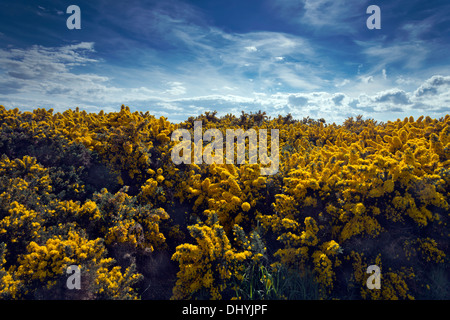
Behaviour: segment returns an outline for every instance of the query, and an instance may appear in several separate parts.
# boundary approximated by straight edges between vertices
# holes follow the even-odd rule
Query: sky
[[[118,111],[123,103],[133,111],[148,111],[157,117],[163,116],[175,123],[208,111],[217,111],[218,115],[248,113],[260,110],[273,117],[290,113],[295,118],[324,118],[327,123],[342,123],[346,118],[360,115],[380,121],[423,115],[438,118],[450,113],[450,2],[429,0],[369,0],[131,0],[125,1],[87,0],[1,0],[0,5],[0,104],[8,108],[18,108],[25,111],[41,107],[61,111],[78,107],[89,112]],[[366,10],[371,5],[379,6],[381,29],[369,29],[365,23],[372,14]],[[69,29],[66,23],[73,13],[66,10],[71,4],[80,7],[80,29]]]

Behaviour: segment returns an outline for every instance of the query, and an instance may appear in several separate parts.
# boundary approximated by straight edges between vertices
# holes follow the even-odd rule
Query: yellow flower
[[[248,212],[249,211],[251,207],[249,203],[247,202],[243,202],[245,203],[242,203],[241,207],[244,212]]]

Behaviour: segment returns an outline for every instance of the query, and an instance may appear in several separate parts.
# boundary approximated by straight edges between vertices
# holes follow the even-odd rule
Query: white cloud
[[[290,69],[283,66],[279,68],[275,74],[280,80],[288,85],[293,88],[300,90],[310,91],[318,88],[319,86],[316,81],[312,81],[311,75],[308,76],[297,73]]]
[[[395,83],[399,85],[411,85],[417,83],[417,79],[414,79],[409,77],[405,77],[400,75],[401,76],[397,76]]]
[[[330,28],[334,32],[344,32],[347,34],[352,34],[358,32],[357,26],[362,25],[362,21],[367,17],[363,14],[368,5],[368,0],[358,1],[352,1],[350,4],[348,0],[282,0],[278,1],[273,1],[271,5],[275,13],[278,13],[285,20],[293,24],[299,24],[305,26],[309,26],[313,29]],[[350,20],[354,23],[349,23]]]
[[[395,104],[399,104],[404,105],[411,104],[410,98],[409,98],[407,93],[402,90],[395,88],[394,88],[381,92],[380,92],[373,97],[373,101],[376,102],[380,102],[384,103],[389,102]]]
[[[369,43],[362,45],[367,47],[362,52],[367,55],[371,61],[375,61],[375,67],[383,68],[379,66],[386,66],[390,64],[398,64],[407,69],[417,70],[422,68],[425,60],[427,59],[431,52],[432,48],[423,41],[407,42],[402,42],[398,41],[391,44],[386,44],[384,45],[380,43],[373,44]],[[362,44],[362,42],[358,43]]]
[[[450,76],[446,76],[436,75],[429,79],[424,82],[413,94],[417,97],[428,96],[432,96],[437,94],[441,94],[448,91],[450,88]]]
[[[335,93],[337,94],[333,94],[332,101],[333,101],[335,105],[339,106],[342,105],[343,102],[346,97],[346,95],[341,93]]]
[[[429,113],[440,113],[442,117],[446,113],[450,113],[450,76],[445,76],[435,75],[428,79],[421,85],[412,93],[412,100],[415,104],[411,107],[416,110],[421,110],[425,111]]]
[[[292,94],[288,96],[288,103],[293,106],[302,107],[307,105],[309,99],[308,98],[308,97],[303,94]]]
[[[73,67],[87,67],[91,64],[99,63],[100,61],[89,56],[95,52],[93,43],[82,42],[77,44],[55,47],[33,46],[27,49],[12,48],[8,49],[0,49],[0,70],[4,70],[4,74],[0,81],[0,98],[4,101],[21,106],[36,107],[42,105],[62,110],[68,107],[83,105],[92,107],[97,104],[101,106],[106,104],[117,103],[121,100],[131,99],[135,101],[148,100],[155,92],[145,87],[127,89],[111,85],[109,77],[87,72],[72,72]]]
[[[168,84],[171,88],[165,91],[165,93],[167,93],[171,95],[182,95],[186,93],[186,89],[181,82],[174,81],[172,82],[168,82]]]
[[[350,80],[348,79],[343,79],[343,80],[338,82],[338,83],[335,84],[335,87],[341,87],[345,86],[350,83]]]
[[[373,82],[374,82],[374,77],[372,76],[360,76],[359,78],[362,83],[367,84]]]

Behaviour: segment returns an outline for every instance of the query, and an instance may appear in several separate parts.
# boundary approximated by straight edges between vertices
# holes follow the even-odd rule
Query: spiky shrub
[[[179,267],[177,297],[232,297],[234,283],[247,275],[254,260],[262,259],[252,271],[268,278],[279,268],[287,269],[291,275],[301,277],[309,271],[313,276],[321,298],[343,298],[390,299],[427,298],[434,289],[433,298],[447,298],[448,291],[435,289],[446,279],[440,275],[448,273],[448,191],[450,187],[450,115],[435,120],[428,117],[408,118],[382,123],[360,117],[347,119],[341,126],[307,118],[297,121],[290,116],[271,119],[262,113],[217,117],[217,113],[207,113],[178,124],[172,124],[162,117],[158,119],[148,113],[134,112],[124,105],[119,112],[88,113],[78,109],[57,113],[52,110],[38,109],[28,112],[0,107],[0,151],[4,156],[0,162],[0,241],[2,250],[1,273],[3,281],[1,288],[20,297],[23,280],[15,274],[33,242],[41,247],[54,238],[68,239],[69,232],[75,232],[88,241],[104,240],[103,245],[107,250],[105,258],[117,259],[108,268],[116,277],[119,266],[123,276],[136,261],[136,270],[144,271],[146,254],[161,253],[176,257],[173,263]],[[224,135],[227,129],[279,129],[280,166],[277,175],[260,177],[260,164],[186,164],[175,166],[169,155],[175,143],[169,139],[174,129],[183,128],[192,132],[195,119],[202,121],[204,130],[217,127]],[[378,264],[382,270],[382,291],[370,291],[365,287],[367,265]],[[260,236],[261,258],[250,240],[256,233]],[[219,261],[235,272],[229,277],[220,273]],[[191,261],[196,277],[187,274],[187,261]],[[240,227],[244,237],[240,240],[233,239]],[[209,260],[210,266],[195,258],[195,254]],[[205,275],[206,283],[199,283],[198,275]],[[212,214],[217,215],[217,221],[210,222]],[[268,285],[266,297],[274,289]],[[221,290],[211,291],[212,284]]]
[[[235,277],[240,277],[244,261],[251,256],[251,252],[246,250],[239,252],[233,249],[228,239],[222,226],[220,225],[216,215],[213,212],[206,223],[199,223],[189,227],[190,235],[195,240],[196,244],[185,243],[177,247],[172,259],[178,262],[180,270],[177,275],[178,279],[173,291],[173,299],[181,299],[192,298],[204,289],[211,299],[220,299],[223,292]]]

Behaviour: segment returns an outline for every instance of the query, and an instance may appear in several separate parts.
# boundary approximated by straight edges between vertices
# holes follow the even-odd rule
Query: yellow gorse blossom
[[[182,299],[189,298],[199,290],[203,288],[207,289],[212,299],[220,299],[222,290],[226,288],[226,283],[230,278],[238,276],[243,266],[241,263],[251,256],[251,252],[246,250],[239,252],[233,249],[223,229],[220,225],[214,213],[210,218],[208,224],[202,225],[195,225],[189,227],[191,235],[196,239],[197,245],[188,244],[184,244],[177,247],[172,259],[178,261],[180,265],[180,270],[178,273],[178,279],[173,291],[173,299]]]
[[[20,277],[28,277],[31,279],[38,279],[43,281],[56,275],[62,275],[66,267],[77,262],[80,263],[88,259],[94,262],[100,259],[104,250],[100,244],[100,240],[90,241],[82,237],[77,233],[73,232],[69,232],[68,239],[65,240],[60,237],[55,237],[46,241],[45,245],[39,245],[35,242],[30,242],[27,249],[28,253],[19,259],[20,265],[17,270],[16,274]]]
[[[62,278],[66,266],[77,263],[89,276],[92,284],[85,296],[103,298],[136,298],[134,287],[140,277],[133,265],[151,254],[166,253],[179,267],[172,298],[194,298],[206,292],[210,298],[227,297],[227,290],[235,286],[252,264],[287,267],[290,272],[302,274],[311,270],[323,298],[339,298],[342,292],[352,291],[352,295],[368,299],[406,299],[423,295],[419,288],[433,285],[425,275],[424,264],[446,265],[449,261],[445,251],[448,236],[450,169],[450,115],[435,120],[428,117],[398,119],[384,123],[368,120],[350,118],[340,125],[310,119],[296,120],[289,117],[269,118],[263,113],[218,117],[212,112],[175,124],[142,112],[132,112],[125,105],[117,112],[88,113],[77,109],[60,112],[42,109],[25,112],[0,106],[0,147],[4,154],[0,160],[0,242],[2,249],[0,272],[0,297],[17,298],[34,296],[38,282],[51,291]],[[181,128],[193,133],[193,122],[202,121],[204,131],[215,127],[225,136],[227,129],[279,129],[280,172],[272,176],[260,176],[261,164],[250,163],[249,152],[241,165],[226,163],[175,165],[169,156],[176,143],[170,139],[174,130]],[[372,264],[380,264],[383,279],[381,292],[365,289],[366,267]],[[51,155],[43,156],[44,151],[57,142],[63,146]],[[203,141],[203,154],[212,147]],[[97,166],[91,166],[96,156],[99,160]],[[101,179],[110,174],[107,185]],[[75,155],[80,162],[72,166]],[[28,147],[17,151],[22,144]]]

